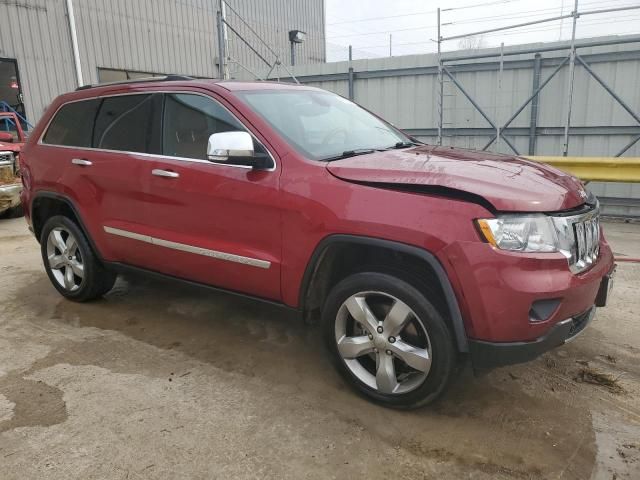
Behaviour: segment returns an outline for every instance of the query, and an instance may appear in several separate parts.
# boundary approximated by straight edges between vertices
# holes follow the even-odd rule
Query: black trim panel
[[[433,254],[421,248],[399,242],[361,236],[340,234],[335,234],[324,238],[316,247],[306,268],[300,288],[299,299],[299,306],[304,312],[308,288],[312,279],[320,264],[323,256],[329,247],[337,243],[366,245],[390,249],[418,257],[427,262],[435,272],[443,289],[453,325],[456,344],[460,353],[469,351],[465,328],[456,296],[444,268]]]
[[[595,306],[586,312],[573,318],[562,321],[553,326],[546,334],[530,342],[490,342],[479,340],[469,339],[469,349],[471,361],[474,368],[481,370],[528,362],[538,357],[546,352],[562,345],[582,332],[590,322],[595,314]]]
[[[72,211],[76,217],[79,223],[79,227],[81,228],[93,250],[94,254],[102,261],[102,257],[86,227],[78,210],[72,200],[65,196],[56,192],[44,191],[37,191],[31,201],[30,209],[31,217],[31,221],[35,237],[35,227],[33,226],[34,216],[34,203],[41,198],[48,198],[60,201],[66,204]],[[36,236],[36,239],[39,243],[41,239]],[[40,225],[41,227],[45,225]]]
[[[229,294],[251,300],[269,304],[278,307],[291,311],[300,312],[299,310],[280,302],[248,294],[234,290],[227,289],[195,281],[189,280],[179,277],[162,273],[155,271],[118,262],[103,262],[106,268],[119,273],[130,273],[143,275],[165,280],[175,281],[197,287],[203,288],[217,292]]]

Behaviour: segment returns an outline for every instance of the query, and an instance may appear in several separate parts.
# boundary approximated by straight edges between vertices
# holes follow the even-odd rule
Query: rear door
[[[138,255],[138,244],[131,245],[122,238],[108,234],[109,228],[121,228],[134,230],[146,220],[145,206],[149,189],[149,177],[143,174],[152,161],[148,153],[158,153],[160,148],[160,122],[162,94],[133,94],[112,96],[69,103],[60,108],[43,138],[42,144],[46,144],[47,167],[51,170],[44,178],[57,179],[50,187],[70,198],[78,209],[82,220],[104,259],[110,261],[133,263]]]
[[[150,179],[149,228],[148,233],[154,245],[150,248],[158,258],[157,269],[168,274],[272,299],[280,299],[281,221],[279,198],[279,169],[274,161],[272,169],[260,170],[212,163],[207,160],[207,145],[210,134],[227,131],[250,131],[231,111],[220,102],[207,95],[192,93],[165,93],[163,124],[163,153],[145,173]],[[269,153],[253,133],[255,150]]]

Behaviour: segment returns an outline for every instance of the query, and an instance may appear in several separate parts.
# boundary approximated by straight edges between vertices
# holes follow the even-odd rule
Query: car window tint
[[[47,144],[80,147],[90,147],[94,121],[97,109],[100,103],[98,99],[74,102],[67,104],[60,108],[48,128],[47,132],[43,138],[43,142]]]
[[[230,131],[247,131],[224,107],[213,99],[199,95],[189,94],[165,94],[164,118],[163,155],[207,160],[207,151],[208,139],[211,134]]]
[[[129,95],[109,97],[104,99],[97,115],[93,136],[93,148],[145,153],[160,153],[160,114],[162,94]]]

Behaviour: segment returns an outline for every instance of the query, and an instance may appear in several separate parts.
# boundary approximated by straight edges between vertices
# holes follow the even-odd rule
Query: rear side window
[[[97,110],[100,103],[99,99],[92,99],[70,103],[60,108],[51,123],[43,139],[43,143],[55,145],[83,147],[91,147],[93,126]]]
[[[93,148],[144,153],[160,153],[161,145],[161,130],[160,126],[162,101],[162,94],[141,94],[110,97],[104,99],[97,114],[93,135]]]

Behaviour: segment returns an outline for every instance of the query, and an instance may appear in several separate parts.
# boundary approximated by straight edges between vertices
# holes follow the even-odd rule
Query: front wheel
[[[43,261],[47,274],[53,285],[63,296],[71,300],[82,302],[92,300],[100,297],[109,291],[114,285],[116,278],[115,274],[105,269],[96,257],[83,232],[72,220],[64,216],[54,216],[47,221],[42,230],[40,242]]]
[[[325,340],[338,370],[355,389],[369,398],[386,406],[400,408],[413,408],[425,405],[436,399],[445,389],[455,368],[455,353],[451,335],[442,316],[427,298],[411,284],[390,275],[374,272],[353,274],[338,283],[330,293],[323,309],[323,324]]]

